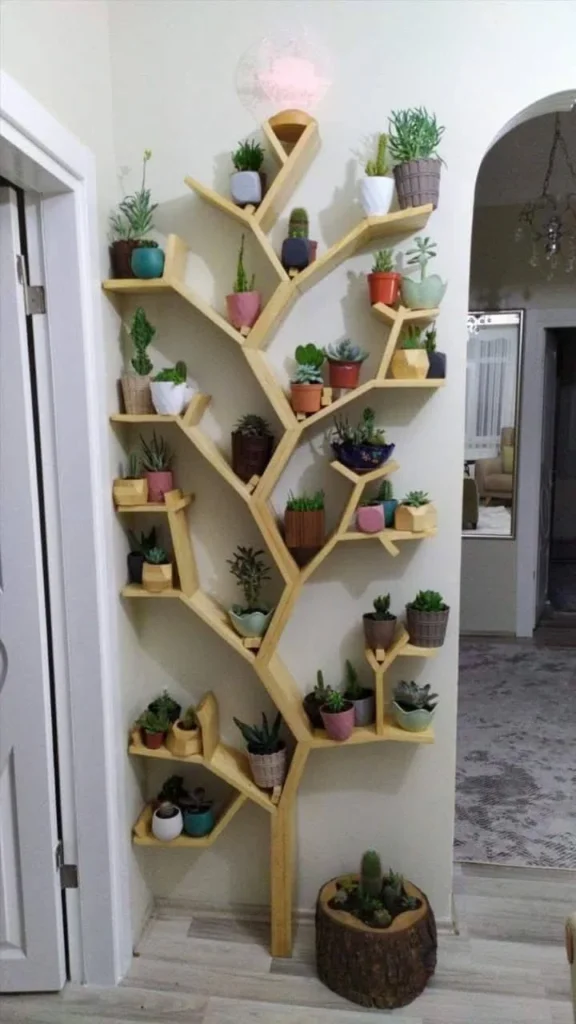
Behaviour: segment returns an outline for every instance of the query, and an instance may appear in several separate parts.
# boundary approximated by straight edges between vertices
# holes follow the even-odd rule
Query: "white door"
[[[58,843],[50,695],[50,685],[36,461],[24,295],[18,279],[16,256],[20,251],[16,194],[6,187],[0,188],[0,992],[58,990],[66,983],[62,903],[56,852]]]
[[[544,610],[548,595],[548,586],[554,467],[554,447],[556,412],[557,378],[557,350],[556,341],[551,332],[547,332],[544,359],[544,383],[542,417],[541,487],[540,498],[538,552],[538,573],[536,595],[536,625]]]

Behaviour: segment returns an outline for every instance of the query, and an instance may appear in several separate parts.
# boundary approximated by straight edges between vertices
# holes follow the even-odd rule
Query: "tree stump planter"
[[[330,989],[348,1000],[366,1007],[393,1009],[408,1005],[423,991],[435,970],[437,954],[437,936],[434,916],[426,896],[411,883],[405,880],[406,894],[419,898],[421,905],[417,910],[400,913],[386,929],[370,927],[346,911],[335,909],[329,906],[337,891],[337,883],[344,879],[333,879],[322,887],[319,893],[316,910],[316,953],[318,978]]]

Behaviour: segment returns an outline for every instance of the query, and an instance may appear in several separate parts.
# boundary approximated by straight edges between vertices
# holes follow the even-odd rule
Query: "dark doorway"
[[[547,607],[552,617],[567,616],[573,617],[572,624],[576,625],[576,328],[563,328],[549,332],[556,342],[557,368],[554,438],[549,558]],[[544,414],[551,414],[553,410],[544,410]]]

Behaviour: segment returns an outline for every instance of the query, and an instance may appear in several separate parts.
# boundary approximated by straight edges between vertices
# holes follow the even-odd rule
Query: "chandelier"
[[[539,267],[543,258],[547,266],[549,280],[562,265],[566,273],[573,273],[576,261],[576,169],[570,157],[565,139],[561,129],[560,114],[555,114],[553,139],[541,193],[537,199],[527,202],[520,212],[515,238],[518,243],[527,237],[531,245],[530,267]],[[572,183],[562,191],[563,195],[554,195],[550,189],[553,172],[563,157]]]

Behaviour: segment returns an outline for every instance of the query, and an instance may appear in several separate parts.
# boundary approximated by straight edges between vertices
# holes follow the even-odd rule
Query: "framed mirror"
[[[520,379],[522,361],[523,311],[471,311],[468,315],[464,481],[462,527],[464,537],[514,538],[515,534],[518,450]]]

